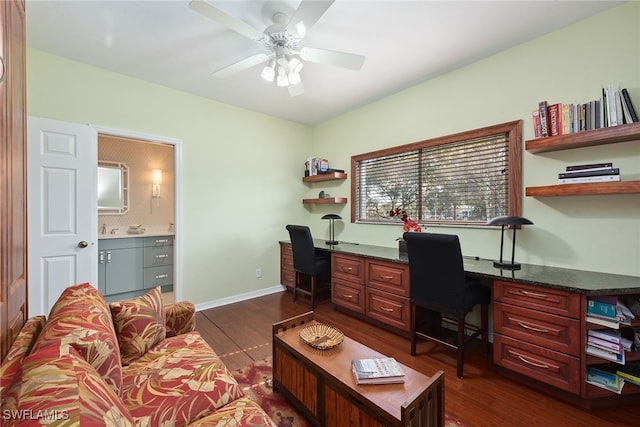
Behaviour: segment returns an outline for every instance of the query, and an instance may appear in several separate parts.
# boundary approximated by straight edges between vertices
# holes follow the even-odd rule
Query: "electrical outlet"
[[[261,278],[262,276],[262,270],[260,269],[256,269],[255,275],[256,273],[256,278]]]

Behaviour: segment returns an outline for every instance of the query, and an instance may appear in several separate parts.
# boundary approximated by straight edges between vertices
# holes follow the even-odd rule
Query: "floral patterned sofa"
[[[275,426],[263,410],[243,392],[236,381],[209,345],[195,331],[195,309],[192,303],[184,302],[164,306],[159,287],[140,297],[108,305],[102,295],[89,283],[68,287],[52,308],[47,322],[44,316],[32,317],[24,326],[0,367],[1,424],[6,426],[21,425],[144,426],[152,427],[185,426]]]

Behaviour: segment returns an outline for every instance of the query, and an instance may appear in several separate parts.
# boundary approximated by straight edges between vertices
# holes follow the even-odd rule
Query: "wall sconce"
[[[521,268],[521,264],[514,262],[515,247],[516,239],[516,229],[518,225],[533,224],[529,219],[518,216],[502,216],[500,217],[496,217],[488,221],[487,225],[499,225],[502,227],[501,238],[500,261],[494,261],[493,263],[494,267],[509,270],[518,270]],[[513,226],[512,251],[511,262],[503,262],[503,254],[504,232],[505,226]]]
[[[329,241],[326,241],[326,244],[331,245],[337,245],[339,241],[335,240],[335,235],[334,220],[338,219],[342,219],[339,215],[335,214],[327,214],[322,217],[322,219],[328,219],[330,222],[330,234]]]
[[[157,206],[159,206],[160,190],[160,186],[162,182],[162,170],[160,169],[153,169],[152,174],[152,184],[153,182],[152,191],[152,197],[157,199],[156,200]]]

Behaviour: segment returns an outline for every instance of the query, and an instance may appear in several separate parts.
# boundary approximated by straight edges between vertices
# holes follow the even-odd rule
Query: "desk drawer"
[[[358,284],[364,284],[364,259],[360,257],[340,255],[334,253],[332,256],[332,277],[335,278],[344,280]]]
[[[364,286],[360,285],[356,285],[339,279],[334,279],[332,282],[332,301],[333,303],[357,312],[360,313],[365,313],[365,295]]]
[[[408,297],[410,294],[410,286],[408,265],[384,262],[375,260],[375,261],[367,259],[365,263],[366,271],[365,279],[367,286],[373,288],[392,293],[396,295]]]
[[[410,327],[410,302],[409,298],[402,297],[372,288],[366,288],[366,315],[378,321],[405,331],[409,331]]]
[[[498,302],[494,302],[494,332],[504,335],[576,356],[580,356],[580,339],[582,335],[579,320],[545,313]]]
[[[280,273],[280,283],[285,286],[289,288],[293,288],[295,284],[295,281],[296,275],[295,271],[287,269],[281,269]]]
[[[559,290],[551,289],[497,280],[494,283],[494,301],[497,301],[548,313],[575,318],[580,319],[580,295],[576,293],[572,293]]]
[[[553,386],[575,394],[580,394],[580,376],[582,371],[580,367],[580,359],[565,354],[527,343],[495,333],[493,349],[494,353],[494,363],[505,368]]]
[[[290,251],[282,251],[281,254],[281,268],[286,269],[293,271],[294,271],[293,256],[292,252]]]

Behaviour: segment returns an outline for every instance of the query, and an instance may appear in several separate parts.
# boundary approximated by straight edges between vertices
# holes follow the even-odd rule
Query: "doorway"
[[[180,141],[169,138],[111,129],[94,126],[98,135],[98,165],[122,165],[126,170],[126,187],[122,193],[123,199],[127,199],[127,209],[122,211],[98,208],[97,216],[99,229],[98,242],[107,242],[113,245],[113,237],[135,237],[138,233],[147,242],[154,237],[162,238],[169,237],[173,240],[172,262],[155,267],[145,265],[144,287],[162,286],[165,303],[181,299],[181,247],[179,197]],[[167,277],[167,267],[172,271],[168,274],[173,280],[161,279],[156,283],[150,282],[147,273],[157,271],[154,277]],[[132,297],[142,292],[138,291],[114,296],[107,296],[107,300]],[[99,264],[99,275],[104,274]],[[101,288],[102,292],[109,291]],[[99,250],[99,263],[101,251]]]

